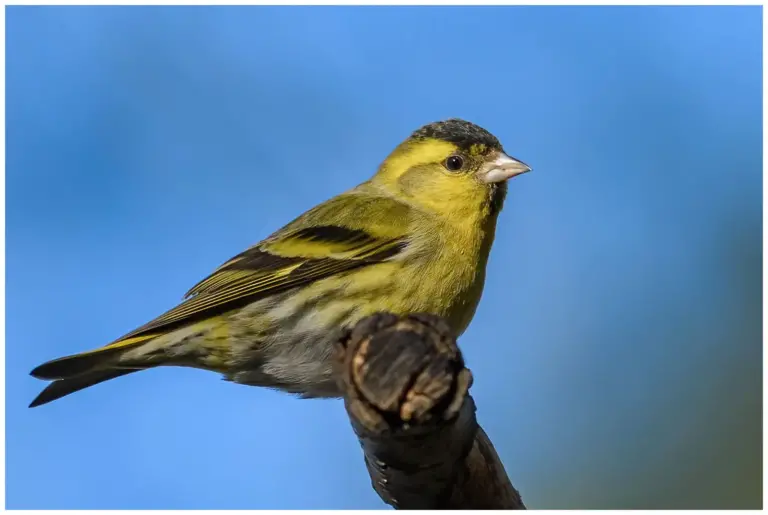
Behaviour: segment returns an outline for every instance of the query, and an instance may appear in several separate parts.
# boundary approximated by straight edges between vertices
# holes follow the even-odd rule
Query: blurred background
[[[385,508],[373,490],[340,400],[301,401],[281,393],[226,383],[210,372],[161,368],[119,379],[31,411],[27,405],[44,385],[27,372],[45,360],[103,345],[173,306],[187,289],[224,261],[310,207],[370,177],[390,150],[422,124],[450,117],[467,118],[496,134],[511,154],[531,164],[535,171],[512,182],[489,265],[485,293],[476,317],[460,343],[476,381],[472,389],[480,420],[530,508],[759,508],[762,502],[761,291],[762,84],[760,7],[127,7],[9,7],[6,12],[7,204],[6,488],[8,509]]]

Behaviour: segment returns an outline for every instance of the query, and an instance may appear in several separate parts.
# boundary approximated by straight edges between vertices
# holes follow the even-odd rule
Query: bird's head
[[[496,214],[501,209],[506,192],[506,180],[531,170],[529,166],[505,153],[499,140],[486,130],[472,123],[457,118],[429,124],[417,130],[394,150],[382,164],[371,182],[421,207],[441,212],[489,214]]]

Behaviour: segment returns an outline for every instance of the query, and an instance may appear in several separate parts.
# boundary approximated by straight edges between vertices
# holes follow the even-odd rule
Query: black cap
[[[436,122],[423,126],[411,135],[411,139],[416,139],[433,138],[453,143],[462,148],[468,149],[474,145],[484,145],[489,150],[502,150],[502,146],[498,139],[489,132],[481,127],[470,122],[464,120],[454,118],[448,120]]]

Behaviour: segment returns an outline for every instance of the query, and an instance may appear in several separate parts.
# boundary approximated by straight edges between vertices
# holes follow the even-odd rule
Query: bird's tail
[[[96,371],[72,378],[55,380],[44,389],[40,393],[30,404],[29,407],[36,407],[50,402],[83,389],[120,376],[135,372],[142,369],[114,369],[112,370],[106,370]]]
[[[39,406],[99,383],[150,367],[151,364],[124,363],[121,359],[126,352],[135,348],[156,337],[158,335],[145,335],[140,337],[128,338],[98,349],[60,358],[44,363],[32,370],[31,375],[36,378],[53,381],[31,402],[30,407]]]

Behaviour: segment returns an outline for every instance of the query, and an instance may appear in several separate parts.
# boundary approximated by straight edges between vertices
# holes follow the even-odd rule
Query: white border
[[[152,1],[144,2],[130,1],[114,2],[92,1],[80,1],[75,4],[58,0],[44,1],[8,2],[3,5],[153,5],[170,5],[189,6],[212,5],[232,6],[239,5],[415,5],[426,5],[430,6],[447,5],[496,6],[500,5],[545,6],[591,6],[595,5],[610,6],[647,6],[651,5],[668,6],[712,6],[723,5],[732,6],[763,5],[765,2],[753,0],[734,2],[728,2],[709,0],[694,1],[690,0],[666,1],[641,1],[629,3],[619,3],[602,0],[584,0],[580,2],[565,0],[534,1],[496,0],[486,0],[469,3],[465,1],[453,0],[391,0],[384,2],[341,0],[332,1],[324,0],[306,0],[295,2],[284,0],[277,0],[258,2],[239,0],[230,0],[221,4],[213,4],[209,2],[183,2],[179,0]]]
[[[3,465],[0,474],[0,507],[5,512],[5,499],[5,323],[5,230],[0,233],[0,260],[3,270],[0,280],[0,287],[3,293],[0,299],[0,367],[3,380],[0,384],[2,395],[0,402],[0,428],[2,439],[0,449],[3,459]],[[355,2],[348,0],[338,0],[334,2],[319,0],[296,2],[276,0],[269,2],[252,2],[229,0],[226,5],[468,5],[464,2],[445,0],[422,0],[417,2],[405,0],[392,0],[383,3],[365,2]],[[486,0],[472,5],[599,5],[610,6],[616,3],[597,0],[585,0],[578,2],[564,0],[556,1],[521,1]],[[752,1],[728,3],[708,1],[677,0],[679,1],[643,1],[620,5],[693,5],[764,5],[763,1]],[[5,8],[0,13],[0,24],[3,35],[0,45],[0,73],[1,81],[0,112],[5,120]],[[765,179],[766,159],[765,150],[768,137],[765,130],[766,110],[766,77],[765,58],[768,47],[763,36],[763,196],[765,200],[768,189]],[[178,0],[144,2],[119,2],[79,1],[77,5],[215,5],[201,2],[182,2]],[[0,184],[0,221],[5,229],[5,126],[3,122],[0,143],[0,156],[2,160],[2,180]],[[768,271],[765,258],[768,220],[768,212],[763,205],[763,326],[768,315],[765,295]],[[151,513],[166,514],[180,512],[183,510],[99,510],[99,512],[121,515]],[[64,1],[50,0],[46,1],[8,2],[3,5],[74,5]],[[768,384],[765,373],[767,357],[763,351],[763,399],[764,407]],[[764,472],[763,477],[763,506],[768,505],[767,484]],[[638,510],[637,513],[680,513],[672,510]],[[768,457],[765,443],[766,427],[763,423],[763,465]],[[76,510],[51,511],[49,512],[64,515],[84,513]],[[258,510],[270,513],[283,514],[299,510]],[[346,510],[345,513],[376,513],[378,510]],[[24,510],[24,514],[49,513],[42,510]],[[316,513],[335,514],[334,510],[311,510]],[[763,31],[767,25],[768,17],[763,8]],[[572,513],[587,513],[587,510],[571,510]],[[197,512],[209,514],[211,510],[193,510]],[[765,350],[765,333],[763,333],[763,347]],[[236,510],[245,513],[255,510]],[[619,510],[605,510],[609,513]]]

